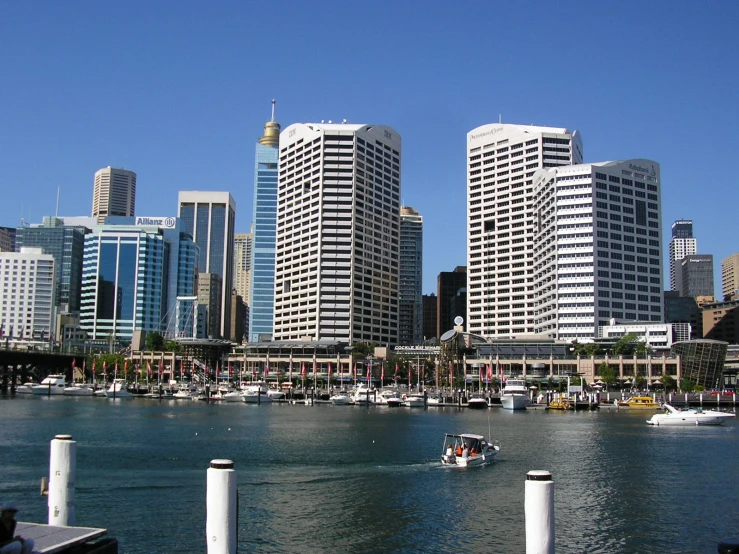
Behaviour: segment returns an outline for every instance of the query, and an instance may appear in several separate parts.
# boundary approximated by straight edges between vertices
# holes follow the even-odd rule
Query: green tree
[[[617,376],[616,369],[607,364],[608,363],[602,362],[598,368],[598,375],[602,381],[606,384],[607,389],[615,384],[617,380]]]
[[[626,356],[634,353],[638,337],[635,333],[626,333],[613,347],[613,351],[614,355],[622,355]]]
[[[172,352],[179,353],[181,350],[181,345],[175,341],[171,340],[165,342],[164,346],[164,350],[167,352]]]
[[[589,343],[584,345],[583,346],[583,351],[587,357],[591,357],[599,354],[601,350],[600,346],[596,343]]]
[[[682,379],[680,382],[680,388],[683,392],[690,393],[695,391],[696,387],[695,383],[687,379]]]
[[[146,334],[145,347],[147,351],[163,351],[165,345],[164,338],[159,332],[153,331]]]

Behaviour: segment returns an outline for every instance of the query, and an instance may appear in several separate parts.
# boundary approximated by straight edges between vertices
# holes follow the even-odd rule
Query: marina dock
[[[16,532],[25,538],[33,539],[35,543],[35,551],[44,554],[60,553],[91,554],[116,554],[118,550],[118,543],[116,539],[107,536],[107,529],[80,527],[66,527],[24,522],[18,522]]]

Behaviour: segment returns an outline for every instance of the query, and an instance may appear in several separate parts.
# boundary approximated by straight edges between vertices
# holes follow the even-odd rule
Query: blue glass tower
[[[271,339],[273,332],[273,322],[275,283],[275,256],[279,141],[280,125],[274,121],[274,109],[275,101],[272,100],[272,120],[266,123],[264,135],[256,146],[253,212],[253,242],[250,295],[249,300],[249,342],[256,342],[267,336]]]

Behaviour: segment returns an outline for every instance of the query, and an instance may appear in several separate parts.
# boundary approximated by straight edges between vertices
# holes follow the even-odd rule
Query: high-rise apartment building
[[[250,233],[238,233],[234,235],[234,267],[233,271],[234,287],[238,295],[242,298],[244,302],[248,302],[250,287],[250,283],[252,256],[253,235]]]
[[[15,252],[15,246],[16,228],[0,227],[0,252]]]
[[[123,169],[117,169],[109,166],[96,171],[94,178],[94,188],[93,195],[92,216],[97,218],[97,223],[102,224],[106,216],[121,216],[130,217],[135,216],[136,173]]]
[[[437,324],[436,337],[440,338],[445,332],[452,329],[456,326],[453,320],[460,315],[464,320],[462,327],[468,331],[469,327],[466,318],[468,296],[467,292],[468,274],[466,266],[458,266],[451,272],[441,272],[437,278]]]
[[[271,339],[273,335],[275,284],[275,266],[278,183],[278,148],[280,140],[280,125],[274,119],[274,99],[272,105],[272,119],[264,125],[264,134],[256,144],[255,161],[253,213],[252,228],[253,237],[251,275],[251,283],[248,296],[244,296],[249,306],[249,341],[256,342],[262,339]]]
[[[84,236],[91,230],[81,226],[66,226],[61,219],[54,217],[44,217],[42,224],[18,228],[16,234],[16,246],[18,250],[24,247],[42,248],[44,253],[52,255],[55,261],[55,303],[58,313],[80,313],[80,301],[84,247]]]
[[[533,242],[536,222],[533,209],[533,175],[537,169],[582,163],[583,151],[580,133],[569,129],[505,124],[488,124],[467,133],[467,195],[468,199],[467,220],[468,317],[466,323],[469,332],[490,337],[507,337],[534,332],[535,308]]]
[[[423,266],[423,218],[418,211],[411,207],[403,206],[400,210],[400,246],[399,253],[400,257],[399,304],[399,331],[398,344],[403,345],[417,345],[423,342],[422,270]]]
[[[679,290],[679,283],[680,275],[678,269],[680,265],[680,260],[686,256],[697,254],[697,239],[693,237],[693,222],[690,220],[677,220],[672,225],[672,237],[669,244],[669,250],[670,290],[674,291]]]
[[[739,253],[735,253],[725,258],[722,262],[722,293],[724,301],[730,301],[732,296],[739,294]]]
[[[280,147],[276,255],[274,340],[289,340],[307,337],[352,342],[361,341],[398,344],[398,322],[401,138],[394,130],[385,126],[323,123],[319,124],[293,124],[280,134]]]
[[[217,330],[209,329],[208,333],[217,338],[230,336],[231,293],[233,286],[233,258],[236,203],[229,192],[195,191],[179,191],[179,215],[182,219],[185,232],[190,234],[199,248],[199,257],[196,272],[215,274],[221,276],[222,286],[221,295],[220,328]]]
[[[676,271],[680,274],[677,280],[678,286],[678,290],[682,296],[695,297],[714,297],[714,285],[713,256],[696,254],[683,257],[678,263]]]
[[[592,339],[598,336],[599,327],[608,325],[611,319],[623,321],[662,321],[663,309],[661,241],[661,203],[659,164],[650,160],[637,159],[624,161],[596,163],[539,170],[534,176],[534,212],[533,256],[535,333],[559,340]]]
[[[132,339],[135,331],[166,333],[170,335],[189,335],[194,314],[181,313],[178,321],[176,306],[177,296],[192,296],[195,292],[195,268],[198,250],[190,235],[184,231],[182,222],[174,218],[139,217],[135,218],[112,218],[108,224],[96,226],[85,238],[80,318],[80,325],[92,340],[111,339],[124,342]]]
[[[53,321],[55,316],[54,301],[54,258],[39,248],[24,247],[18,252],[0,252],[0,328],[4,337],[20,340],[48,340],[53,329]]]

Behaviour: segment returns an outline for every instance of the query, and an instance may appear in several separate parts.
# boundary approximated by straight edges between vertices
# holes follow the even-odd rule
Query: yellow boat
[[[574,410],[575,408],[574,402],[567,398],[558,397],[553,399],[552,400],[547,408],[547,409],[552,410]]]
[[[661,409],[661,404],[654,401],[653,397],[647,396],[635,396],[625,400],[617,402],[619,407],[625,407],[641,409]]]

